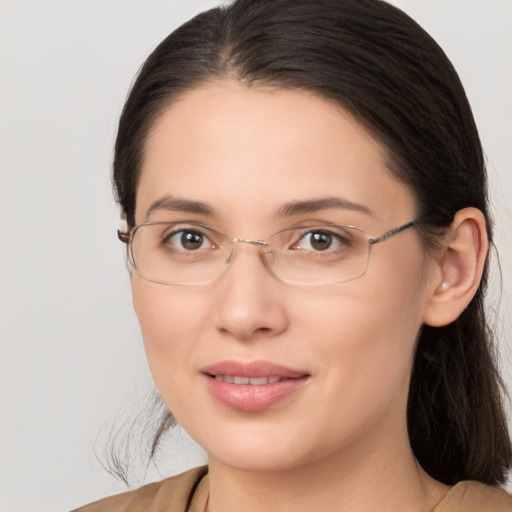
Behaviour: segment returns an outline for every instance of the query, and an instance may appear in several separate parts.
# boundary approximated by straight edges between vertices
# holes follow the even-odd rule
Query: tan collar
[[[209,478],[206,474],[201,480],[197,486],[194,492],[187,512],[205,512],[207,509],[209,489]]]

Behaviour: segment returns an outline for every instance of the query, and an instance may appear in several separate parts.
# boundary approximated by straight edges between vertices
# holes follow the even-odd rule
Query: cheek
[[[165,388],[186,369],[184,362],[190,360],[197,346],[195,342],[204,327],[205,312],[207,308],[205,296],[192,287],[186,289],[166,286],[148,282],[135,275],[132,278],[132,291],[133,305],[139,320],[149,365],[156,384],[161,393],[165,394]]]
[[[316,345],[315,352],[324,352],[326,364],[332,362],[333,357],[343,362],[347,372],[353,375],[364,374],[368,371],[379,374],[398,364],[403,367],[412,358],[416,337],[421,325],[419,320],[417,298],[410,295],[406,297],[402,296],[397,300],[389,293],[381,294],[363,294],[356,291],[340,300],[338,296],[330,298],[328,293],[317,300],[304,301],[301,310],[297,310],[298,317],[303,319],[304,330],[308,330],[312,345]]]
[[[384,403],[398,393],[402,396],[407,391],[418,332],[421,327],[422,310],[425,297],[424,288],[414,270],[403,266],[398,280],[391,272],[388,277],[381,273],[379,281],[370,273],[361,279],[322,291],[302,302],[300,308],[296,309],[297,319],[309,319],[301,321],[315,348],[315,354],[324,366],[319,370],[327,376],[327,387],[334,392],[337,388],[350,401],[354,398],[353,407],[359,407],[358,400],[380,400]]]

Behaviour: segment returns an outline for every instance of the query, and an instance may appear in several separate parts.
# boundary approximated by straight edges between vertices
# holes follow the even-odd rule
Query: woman
[[[208,453],[208,466],[84,507],[84,511],[172,510],[249,511],[265,510],[392,511],[512,510],[512,498],[496,487],[505,480],[512,456],[483,306],[491,228],[487,207],[485,166],[477,131],[460,81],[443,52],[425,32],[401,11],[379,0],[238,0],[229,6],[202,13],[166,38],[144,64],[127,100],[120,122],[115,151],[114,183],[127,225],[118,234],[129,250],[134,307],[140,322],[149,363],[158,391],[170,411],[163,419],[164,428],[175,418]]]

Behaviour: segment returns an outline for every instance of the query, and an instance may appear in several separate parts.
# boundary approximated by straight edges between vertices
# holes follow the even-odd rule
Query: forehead
[[[333,103],[307,92],[291,90],[250,88],[236,82],[225,81],[213,83],[190,91],[169,106],[157,120],[147,140],[137,195],[137,223],[141,221],[149,206],[165,194],[214,205],[221,215],[255,217],[272,216],[284,203],[330,197],[339,197],[365,206],[376,214],[392,214],[401,208],[413,209],[413,199],[407,188],[395,179],[386,166],[386,153],[364,127],[345,111]]]

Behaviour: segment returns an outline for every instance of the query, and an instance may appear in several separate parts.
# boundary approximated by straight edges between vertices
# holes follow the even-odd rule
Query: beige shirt
[[[200,467],[164,480],[146,485],[138,489],[100,500],[75,510],[71,512],[204,512],[208,494],[207,467]],[[503,490],[473,481],[464,481],[456,484],[431,512],[512,512],[512,497]]]

